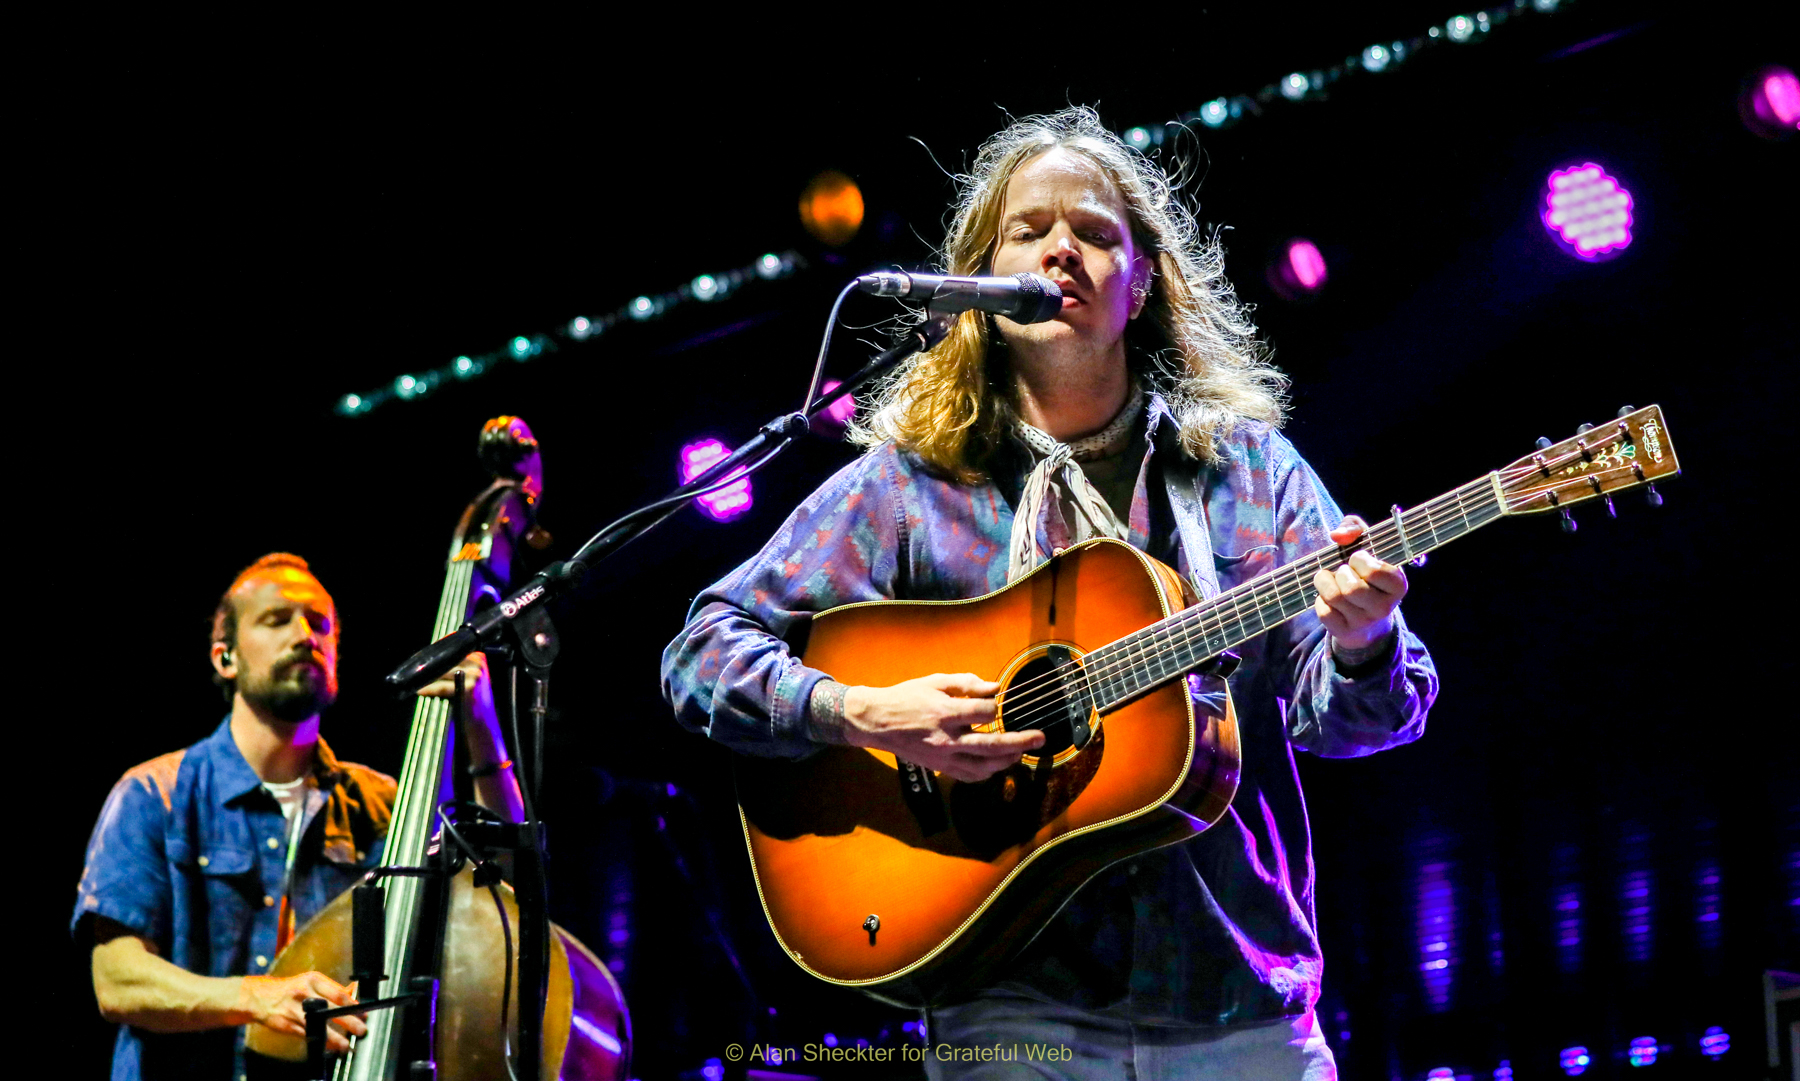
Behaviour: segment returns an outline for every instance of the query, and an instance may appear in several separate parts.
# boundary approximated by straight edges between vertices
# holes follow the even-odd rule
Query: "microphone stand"
[[[547,609],[548,601],[579,586],[589,568],[675,515],[695,497],[760,469],[808,430],[812,418],[840,399],[864,387],[908,357],[937,345],[948,332],[955,315],[939,314],[911,329],[904,341],[880,353],[832,391],[815,399],[807,409],[783,415],[765,423],[749,441],[663,498],[628,513],[592,537],[570,559],[553,563],[497,604],[481,610],[456,631],[423,648],[384,678],[387,685],[399,692],[413,691],[433,681],[472,651],[500,646],[525,660],[533,682],[533,713],[538,727],[533,776],[542,779],[542,717],[548,693],[549,671],[559,646]],[[521,1041],[513,1059],[521,1081],[535,1081],[538,1075],[548,961],[548,889],[544,880],[543,823],[537,819],[534,803],[527,803],[529,821],[520,825],[521,836],[535,840],[531,856],[521,851],[514,871],[524,867],[533,881],[515,891],[520,910],[519,1011]]]

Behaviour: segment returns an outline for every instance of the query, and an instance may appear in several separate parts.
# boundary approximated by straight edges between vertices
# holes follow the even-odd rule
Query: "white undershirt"
[[[291,873],[295,860],[299,838],[300,827],[304,819],[304,810],[307,800],[309,776],[304,775],[292,781],[282,783],[263,781],[262,785],[280,804],[287,824],[288,843],[286,857],[286,868]]]

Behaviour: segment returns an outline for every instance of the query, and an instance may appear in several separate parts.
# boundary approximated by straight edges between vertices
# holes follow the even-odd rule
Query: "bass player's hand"
[[[304,1037],[306,1033],[303,1000],[316,997],[327,1000],[333,1007],[350,1005],[357,1001],[349,989],[315,970],[288,977],[250,975],[243,977],[240,993],[240,1009],[250,1020],[291,1036]],[[368,1032],[365,1023],[353,1014],[333,1019],[327,1027],[327,1050],[333,1052],[347,1052],[350,1046],[345,1033],[361,1036]]]
[[[827,682],[814,695],[815,714],[823,713],[827,724],[841,718],[841,736],[848,744],[887,751],[902,759],[962,781],[980,781],[1018,762],[1023,754],[1044,744],[1043,732],[976,732],[973,727],[994,721],[999,684],[968,674],[938,674],[921,677],[888,687],[846,686]]]

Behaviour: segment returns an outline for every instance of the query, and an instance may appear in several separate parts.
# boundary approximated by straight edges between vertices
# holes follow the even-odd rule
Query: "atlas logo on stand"
[[[515,598],[504,601],[500,605],[503,615],[509,619],[515,617],[518,613],[543,596],[545,592],[545,586],[539,585],[526,591]]]

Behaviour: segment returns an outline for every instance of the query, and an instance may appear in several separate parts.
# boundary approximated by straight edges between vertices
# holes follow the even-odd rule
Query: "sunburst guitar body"
[[[1198,711],[1184,680],[1168,682],[1101,716],[1081,675],[1094,649],[1161,621],[1190,602],[1188,587],[1171,568],[1118,541],[1093,541],[1069,550],[1005,590],[970,601],[879,602],[838,608],[814,619],[803,659],[848,684],[886,686],[932,672],[970,672],[1001,683],[998,726],[1046,728],[1045,751],[982,783],[959,783],[872,750],[832,746],[803,761],[738,759],[741,818],[764,910],[783,948],[796,963],[822,979],[909,1007],[939,1001],[980,984],[1028,943],[1079,884],[1118,859],[1192,837],[1219,819],[1236,791],[1240,746],[1233,714]]]

